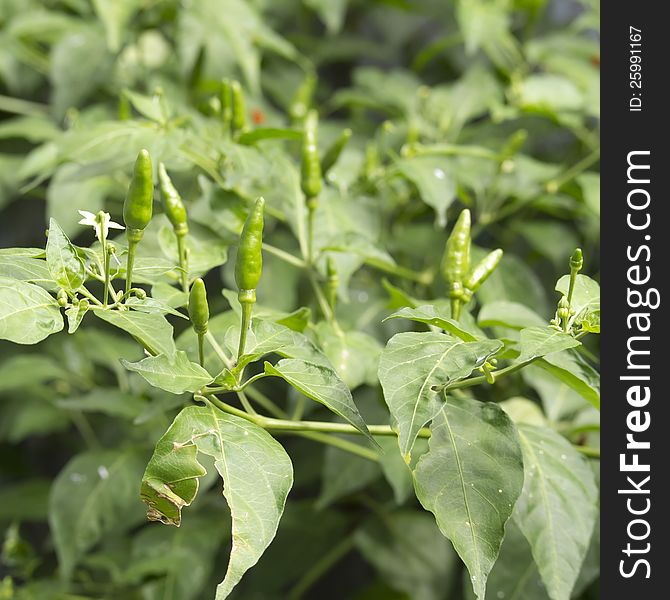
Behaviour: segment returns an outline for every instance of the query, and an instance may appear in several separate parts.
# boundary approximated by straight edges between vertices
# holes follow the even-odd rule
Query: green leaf
[[[339,32],[344,21],[349,0],[305,0],[305,4],[313,9],[319,16],[325,25],[330,34],[334,34]]]
[[[207,473],[197,459],[198,452],[214,457],[216,468],[224,482],[223,492],[231,512],[233,541],[229,565],[225,578],[217,589],[217,600],[224,600],[246,571],[256,563],[275,535],[293,479],[291,462],[283,448],[267,432],[251,422],[219,411],[210,406],[184,408],[158,443],[142,480],[141,498],[149,507],[148,518],[179,526],[181,519],[181,509],[192,502],[198,490],[198,479]]]
[[[518,87],[518,103],[524,110],[548,113],[554,115],[560,112],[581,109],[585,100],[577,86],[568,79],[560,76],[549,74],[538,74],[527,77]]]
[[[117,52],[120,47],[123,33],[126,29],[132,16],[139,10],[142,4],[140,0],[93,0],[93,6],[99,18],[102,22],[105,28],[107,45],[111,52]]]
[[[100,310],[95,309],[94,314],[101,319],[120,329],[125,331],[133,336],[153,354],[164,354],[172,358],[176,351],[173,335],[173,328],[163,316],[155,314],[148,314],[134,311]]]
[[[184,319],[188,319],[188,317],[181,312],[173,308],[161,300],[148,296],[145,298],[141,299],[135,296],[132,296],[126,299],[125,304],[132,307],[133,310],[143,312],[150,314],[159,314],[163,315],[168,314]]]
[[[323,509],[338,500],[362,489],[378,479],[381,474],[378,464],[366,458],[354,455],[329,445],[325,451],[322,475],[322,481],[320,495],[314,506],[318,509]]]
[[[531,546],[533,557],[552,600],[568,600],[587,552],[597,513],[598,491],[594,481],[593,474],[586,460],[562,436],[550,429],[521,423],[519,433],[526,474],[523,492],[516,505],[514,517]]]
[[[128,369],[138,373],[149,383],[153,386],[175,394],[181,394],[187,391],[194,392],[211,382],[213,378],[209,374],[203,367],[190,361],[184,351],[178,351],[172,358],[162,354],[145,358],[138,362],[134,363],[121,359],[121,363]]]
[[[442,158],[427,156],[399,159],[396,165],[402,175],[416,185],[422,200],[436,211],[436,222],[439,227],[445,227],[447,222],[446,215],[447,210],[456,197],[456,184],[448,163]]]
[[[538,361],[537,365],[550,373],[576,391],[596,408],[600,411],[600,375],[577,353],[572,351],[549,355]]]
[[[51,276],[55,282],[67,291],[75,292],[81,287],[86,279],[86,275],[84,265],[76,250],[53,217],[50,221],[46,251],[46,262]]]
[[[129,529],[142,520],[141,504],[137,498],[137,483],[140,479],[144,460],[142,454],[132,450],[90,451],[74,457],[61,472],[54,482],[49,501],[49,520],[60,568],[65,578],[69,578],[78,561],[101,539],[114,531]]]
[[[91,305],[85,306],[80,302],[78,304],[71,306],[65,310],[65,312],[68,322],[68,333],[71,334],[75,333],[81,323],[83,318],[90,308]]]
[[[51,358],[40,354],[21,354],[3,359],[0,369],[0,392],[21,389],[28,382],[32,385],[36,385],[57,379],[65,379],[67,375],[66,371]]]
[[[408,463],[418,431],[436,416],[444,405],[442,394],[432,388],[442,386],[467,378],[471,372],[502,347],[502,343],[496,340],[465,342],[450,335],[433,332],[419,333],[407,332],[393,336],[382,353],[378,373],[386,402],[399,429],[398,441],[402,455]]]
[[[449,589],[459,566],[458,559],[449,543],[442,535],[430,515],[423,512],[408,510],[401,510],[384,516],[383,521],[371,519],[355,533],[356,547],[367,561],[378,571],[379,575],[395,589],[403,592],[413,600],[444,600],[445,590]]]
[[[467,342],[475,341],[479,338],[483,337],[479,331],[477,336],[472,332],[465,329],[464,324],[451,319],[448,315],[438,307],[431,305],[424,305],[414,308],[405,307],[389,316],[384,321],[397,318],[402,318],[431,325],[447,331],[456,337]]]
[[[313,400],[322,404],[355,427],[374,444],[376,444],[354,402],[350,391],[334,370],[328,366],[314,364],[300,359],[283,359],[274,366],[266,361],[265,366],[265,372],[270,375],[280,377],[301,393]]]
[[[449,397],[436,416],[431,427],[432,434],[429,441],[429,451],[420,458],[414,471],[416,494],[422,505],[434,514],[440,530],[451,542],[468,569],[473,589],[480,600],[484,600],[487,578],[497,558],[504,534],[504,527],[522,490],[524,474],[522,456],[515,427],[501,408],[493,403],[482,403],[472,399]]]
[[[498,559],[488,578],[488,597],[492,600],[506,599],[519,600],[550,600],[532,556],[530,547],[522,532],[512,518],[505,527],[505,536]],[[467,591],[466,596],[467,600],[475,598],[474,593]]]
[[[55,403],[59,408],[69,411],[74,411],[98,413],[129,420],[135,420],[147,406],[148,402],[141,397],[130,393],[123,392],[115,388],[98,387],[87,393],[58,399]]]
[[[517,362],[521,363],[545,356],[549,354],[557,352],[581,345],[581,343],[572,336],[552,328],[547,326],[543,327],[532,327],[521,330],[518,348],[520,352]]]
[[[46,260],[24,256],[3,255],[0,255],[0,277],[10,278],[37,284],[48,289],[55,289],[57,288],[45,261]]]
[[[123,93],[136,111],[140,114],[148,119],[157,123],[164,123],[166,119],[161,101],[161,96],[157,95],[150,96],[134,92],[130,90],[124,90]]]
[[[379,342],[371,336],[361,331],[343,331],[330,323],[323,321],[316,325],[315,331],[319,344],[335,370],[349,389],[353,390],[363,384],[376,385],[377,381],[376,377],[380,353],[382,348]]]
[[[102,32],[97,26],[73,29],[61,38],[52,48],[50,64],[50,76],[53,92],[53,101],[54,113],[61,118],[70,107],[78,107],[88,98],[98,85],[108,81],[112,64],[111,56],[107,50]]]
[[[519,303],[506,301],[496,301],[485,304],[481,309],[478,315],[478,324],[482,327],[506,327],[519,330],[531,327],[541,327],[546,326],[546,321],[531,309],[524,305]]]
[[[64,325],[59,306],[55,299],[47,292],[38,286],[13,279],[0,277],[0,339],[5,339],[18,344],[34,344],[63,329]]]

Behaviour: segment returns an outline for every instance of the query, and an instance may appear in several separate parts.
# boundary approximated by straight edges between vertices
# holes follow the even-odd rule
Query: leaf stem
[[[299,268],[305,268],[307,265],[307,263],[301,259],[281,249],[267,243],[263,243],[262,246],[263,250],[267,251],[267,252],[276,256],[282,260]]]
[[[197,334],[198,340],[198,346],[199,362],[200,366],[204,368],[204,364],[205,360],[204,355],[204,334]]]
[[[216,339],[210,331],[206,332],[205,337],[212,347],[212,348],[224,365],[225,366],[230,369],[233,368],[233,361],[226,355],[224,351],[218,343]]]
[[[301,600],[306,592],[325,574],[336,564],[354,548],[354,538],[351,534],[335,545],[324,555],[308,570],[302,576],[290,591],[287,596],[287,600]]]

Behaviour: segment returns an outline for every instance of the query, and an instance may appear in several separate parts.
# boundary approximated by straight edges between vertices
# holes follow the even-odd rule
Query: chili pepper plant
[[[0,532],[4,532],[0,598],[231,599],[589,600],[598,594],[599,345],[600,311],[598,237],[598,3],[492,2],[241,2],[40,2],[21,0],[0,16],[0,198],[5,205],[0,234]]]

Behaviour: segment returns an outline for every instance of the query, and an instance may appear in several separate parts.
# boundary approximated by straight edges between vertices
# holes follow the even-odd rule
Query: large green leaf
[[[549,354],[537,362],[538,366],[544,369],[577,392],[599,410],[600,406],[600,374],[592,367],[576,352],[572,351]]]
[[[46,261],[51,276],[55,282],[67,291],[77,291],[85,281],[86,275],[83,262],[65,234],[53,217],[50,222],[48,239],[46,249]]]
[[[54,481],[49,502],[49,521],[62,573],[67,579],[80,558],[107,534],[115,531],[129,529],[142,520],[142,506],[137,497],[137,485],[142,473],[144,462],[142,454],[133,450],[108,450],[88,452],[77,456],[71,460]]]
[[[519,434],[525,468],[525,479],[523,491],[516,505],[514,517],[531,546],[533,556],[546,587],[552,600],[569,600],[572,589],[576,581],[588,549],[597,514],[598,492],[592,472],[586,460],[561,436],[551,429],[525,424],[519,424]]]
[[[439,306],[427,305],[423,305],[414,308],[410,307],[405,307],[394,313],[384,320],[402,318],[438,327],[467,342],[475,341],[479,338],[486,337],[475,327],[469,327],[464,323],[459,322],[451,318],[450,313]]]
[[[158,314],[149,314],[135,311],[101,310],[95,310],[94,314],[101,319],[125,331],[133,336],[153,354],[164,354],[171,358],[176,352],[175,344],[173,338],[173,328],[163,316]]]
[[[365,332],[359,331],[345,331],[331,323],[323,321],[316,325],[315,330],[319,344],[337,373],[348,387],[353,390],[363,384],[376,385],[377,381],[376,377],[381,346],[377,340]]]
[[[497,558],[504,534],[504,529],[523,486],[523,460],[516,430],[510,419],[499,406],[470,399],[449,397],[432,422],[428,453],[421,456],[414,471],[416,495],[423,506],[434,514],[440,530],[449,539],[468,568],[473,589],[480,600],[484,600],[487,578]]]
[[[486,598],[492,600],[550,600],[532,556],[529,544],[512,518],[505,527],[505,535],[498,559],[488,578],[488,590]],[[474,593],[468,589],[466,583],[466,598],[469,600],[475,597]]]
[[[148,357],[135,363],[121,359],[122,364],[128,369],[138,373],[153,386],[175,394],[181,394],[187,391],[194,392],[211,382],[213,378],[209,374],[203,367],[190,361],[185,352],[179,351],[171,358],[164,354]]]
[[[49,293],[36,285],[0,276],[0,338],[19,344],[34,344],[63,329],[64,324],[59,305]]]
[[[4,277],[38,284],[48,289],[53,289],[56,287],[46,262],[42,259],[25,256],[17,256],[0,254],[0,277]]]
[[[381,356],[378,374],[387,404],[399,430],[398,439],[401,453],[408,463],[415,439],[420,429],[436,416],[444,404],[442,394],[433,387],[446,385],[465,378],[488,358],[502,347],[502,343],[495,340],[486,340],[474,342],[465,342],[450,335],[433,332],[419,333],[409,332],[395,335],[388,343]]]
[[[532,327],[541,327],[546,325],[546,321],[530,308],[520,303],[505,301],[495,301],[486,304],[481,309],[478,315],[478,324],[482,327],[493,327],[497,326],[506,327],[514,329],[520,329]]]
[[[264,430],[249,421],[222,412],[210,406],[185,408],[181,411],[165,434],[159,441],[142,480],[141,498],[149,505],[148,518],[179,526],[181,519],[181,509],[192,502],[198,490],[198,480],[207,473],[197,459],[198,452],[214,457],[216,468],[224,482],[223,492],[231,512],[233,544],[226,576],[217,589],[217,600],[226,598],[248,569],[256,563],[275,535],[293,479],[292,465],[284,449]]]
[[[521,330],[518,348],[520,352],[517,362],[524,362],[536,359],[546,355],[564,350],[581,345],[581,343],[572,336],[561,331],[548,327],[532,327]]]
[[[363,419],[354,403],[350,391],[334,370],[327,366],[314,364],[300,359],[283,359],[274,366],[266,361],[265,366],[265,372],[283,379],[293,387],[309,398],[324,405],[333,412],[347,421],[362,433],[371,441],[375,443]]]

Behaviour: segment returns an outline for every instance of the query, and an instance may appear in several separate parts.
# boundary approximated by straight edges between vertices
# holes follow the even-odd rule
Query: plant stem
[[[179,265],[181,270],[180,275],[181,284],[183,291],[188,293],[189,289],[188,282],[188,262],[185,244],[185,235],[183,232],[177,234],[177,242]]]
[[[332,323],[334,320],[334,315],[330,306],[319,284],[313,271],[309,269],[308,273],[308,277],[315,294],[319,306],[324,317],[327,321]]]
[[[307,249],[307,262],[310,266],[313,262],[314,258],[314,221],[315,207],[311,205],[315,202],[315,199],[310,198],[307,202],[308,208],[308,226]]]
[[[271,254],[273,254],[282,260],[286,262],[299,268],[305,268],[307,265],[307,263],[299,258],[281,249],[266,243],[263,243],[261,248]]]
[[[600,159],[600,148],[596,148],[592,152],[569,168],[556,178],[551,180],[546,183],[546,189],[553,193],[557,192],[561,187],[579,175],[595,163]]]
[[[253,306],[253,304],[249,302],[242,302],[241,305],[242,310],[241,325],[237,357],[238,361],[244,353],[248,330],[250,326]]]
[[[204,368],[205,357],[204,352],[204,334],[199,334],[197,335],[198,339],[198,344],[199,362],[200,366]]]
[[[243,391],[238,391],[237,394],[243,407],[248,414],[255,416],[259,415],[258,414],[251,404]]]
[[[353,536],[348,536],[335,545],[308,570],[303,575],[294,586],[288,594],[287,600],[301,600],[305,593],[326,573],[346,555],[354,548],[354,540]]]
[[[233,361],[226,355],[224,351],[218,343],[212,333],[209,330],[205,335],[212,348],[219,358],[223,363],[229,369],[233,367]]]
[[[250,387],[246,391],[245,393],[268,412],[278,418],[283,418],[287,417],[286,413],[269,398],[266,395],[254,388]]]
[[[101,302],[83,286],[76,291],[80,293],[90,300],[92,302],[98,306],[103,307],[103,306],[102,302]]]
[[[300,396],[297,401],[295,408],[291,416],[292,420],[297,421],[301,419],[304,412],[305,404],[305,396]]]
[[[390,264],[382,261],[378,261],[370,259],[365,259],[365,264],[376,269],[402,278],[407,280],[416,282],[423,285],[430,285],[434,279],[434,273],[431,271],[421,271],[419,272],[397,265]]]
[[[32,102],[17,98],[1,95],[0,96],[0,111],[27,116],[44,116],[49,114],[49,106]]]
[[[125,293],[128,294],[132,286],[132,273],[134,266],[136,250],[138,242],[134,241],[129,241],[128,248],[127,260],[126,269],[126,280]]]

